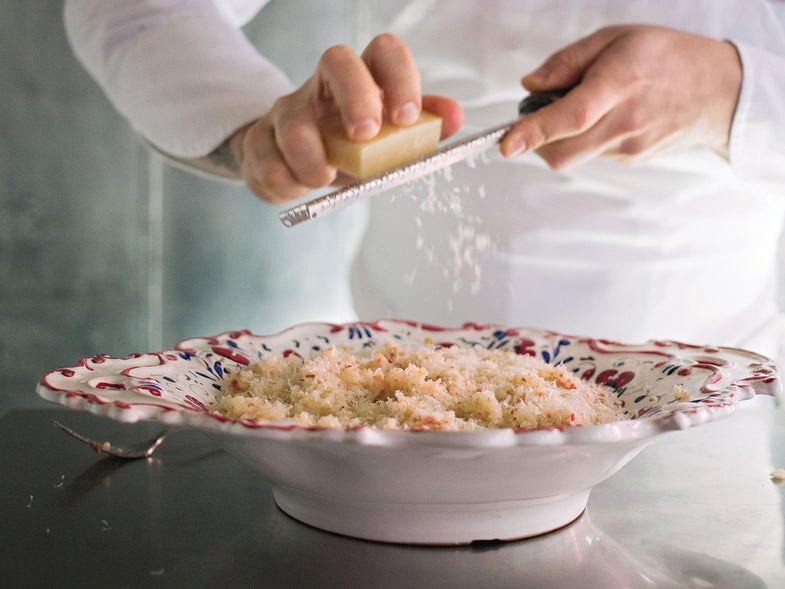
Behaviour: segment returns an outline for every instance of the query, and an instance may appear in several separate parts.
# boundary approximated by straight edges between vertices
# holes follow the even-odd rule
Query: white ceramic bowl
[[[260,336],[244,331],[182,341],[174,350],[115,358],[102,355],[81,360],[77,366],[51,371],[42,377],[36,391],[48,400],[125,422],[149,420],[201,430],[269,478],[278,507],[298,520],[326,530],[357,537],[388,542],[448,544],[532,536],[564,526],[582,514],[592,488],[628,463],[652,438],[670,430],[692,427],[731,415],[738,401],[760,394],[775,395],[782,390],[778,372],[771,360],[744,350],[659,341],[630,345],[533,329],[469,324],[453,330],[405,321],[385,320],[372,323],[298,325],[274,336]],[[347,430],[305,428],[288,423],[229,419],[211,411],[224,378],[266,354],[297,353],[304,357],[332,344],[359,348],[391,338],[405,344],[479,346],[539,356],[550,363],[561,364],[584,379],[614,387],[629,420],[601,425],[530,431],[503,429],[476,432],[392,431],[363,428]],[[690,394],[688,399],[676,399],[672,388],[679,383]]]

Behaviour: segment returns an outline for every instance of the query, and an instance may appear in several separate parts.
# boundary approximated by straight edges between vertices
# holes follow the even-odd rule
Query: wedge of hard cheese
[[[383,124],[377,136],[369,141],[355,142],[347,137],[338,118],[326,122],[322,127],[322,135],[329,163],[341,171],[358,179],[364,179],[380,174],[433,152],[436,148],[440,139],[442,119],[436,115],[423,111],[418,122],[408,127],[399,127],[387,122]]]

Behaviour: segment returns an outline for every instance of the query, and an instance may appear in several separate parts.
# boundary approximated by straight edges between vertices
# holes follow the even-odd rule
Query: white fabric
[[[195,158],[208,154],[234,131],[268,111],[276,97],[291,91],[292,87],[286,76],[259,54],[237,27],[253,15],[263,3],[238,1],[215,3],[205,0],[66,0],[64,11],[66,31],[78,57],[97,80],[117,109],[129,119],[135,130],[164,152],[180,158]]]
[[[730,162],[707,150],[694,150],[633,168],[602,159],[563,174],[550,171],[531,154],[511,163],[491,154],[484,163],[454,166],[452,170],[394,195],[373,198],[369,228],[355,265],[355,299],[360,317],[397,316],[445,324],[478,321],[541,326],[576,333],[633,341],[659,337],[744,346],[776,356],[781,333],[776,302],[776,246],[785,209],[785,39],[781,24],[765,0],[433,0],[370,2],[371,34],[390,29],[411,44],[427,91],[449,95],[466,107],[466,133],[509,120],[522,93],[518,79],[559,47],[610,23],[649,22],[734,41],[744,65],[744,82],[731,136]],[[66,5],[66,23],[77,53],[135,127],[164,151],[186,157],[205,154],[231,130],[265,112],[277,96],[289,90],[285,77],[249,46],[235,26],[265,2],[234,2],[216,10],[208,0],[115,2],[104,0],[70,0]]]
[[[773,53],[745,42],[737,42],[736,45],[743,64],[745,79],[733,125],[730,158],[735,170],[746,178],[755,179],[766,179],[781,183],[785,178],[785,136],[782,124],[785,119],[785,99],[783,92],[785,77],[785,59],[782,53]]]
[[[667,25],[737,42],[751,74],[745,80],[731,147],[732,165],[708,150],[694,150],[634,168],[604,160],[564,173],[553,173],[533,154],[511,163],[496,157],[481,167],[454,166],[449,178],[411,191],[412,197],[376,198],[355,274],[356,300],[362,317],[402,316],[452,325],[467,320],[532,325],[629,341],[661,337],[746,346],[777,356],[781,331],[776,303],[776,246],[783,219],[785,158],[785,79],[773,67],[785,64],[783,34],[765,3],[710,0],[670,3],[665,11],[661,2],[597,0],[571,3],[568,12],[560,2],[530,0],[525,3],[493,1],[456,11],[455,3],[434,1],[416,19],[396,21],[392,29],[410,43],[422,72],[427,91],[453,96],[467,108],[467,132],[507,120],[521,94],[516,73],[529,71],[555,49],[608,23],[643,22]],[[439,53],[433,51],[431,39],[438,39]]]

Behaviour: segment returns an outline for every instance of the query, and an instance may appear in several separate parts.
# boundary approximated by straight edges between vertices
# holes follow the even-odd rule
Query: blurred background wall
[[[278,210],[260,203],[242,186],[207,180],[173,168],[148,152],[74,58],[64,35],[60,3],[31,2],[0,3],[0,288],[0,375],[5,382],[0,403],[0,414],[14,407],[51,407],[33,392],[42,373],[101,352],[117,356],[169,348],[181,339],[244,327],[266,334],[302,320],[349,320],[348,272],[354,241],[363,231],[364,210],[352,208],[314,223],[304,231],[285,229],[277,219]],[[275,0],[247,28],[247,35],[274,60],[284,65],[296,83],[310,75],[323,47],[357,41],[357,23],[344,21],[334,3],[316,3],[300,0]],[[314,5],[322,5],[323,14],[314,14]]]

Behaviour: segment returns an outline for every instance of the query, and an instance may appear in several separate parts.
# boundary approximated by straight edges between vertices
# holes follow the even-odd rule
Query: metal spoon
[[[124,459],[137,459],[150,457],[168,434],[181,430],[181,428],[173,428],[165,429],[156,434],[153,438],[123,447],[115,446],[108,441],[100,442],[88,438],[59,422],[55,420],[51,420],[54,425],[76,439],[88,445],[97,453],[102,453]]]

